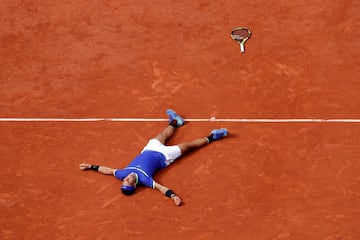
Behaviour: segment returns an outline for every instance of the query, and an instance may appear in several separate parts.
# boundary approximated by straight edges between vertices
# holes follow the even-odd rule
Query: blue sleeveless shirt
[[[146,186],[146,187],[155,188],[155,182],[152,177],[154,173],[158,170],[166,167],[167,166],[165,162],[166,158],[162,153],[155,151],[149,150],[145,150],[134,159],[128,166],[123,169],[119,169],[114,172],[114,176],[119,179],[123,180],[127,175],[133,172],[137,174],[138,178],[138,184]]]

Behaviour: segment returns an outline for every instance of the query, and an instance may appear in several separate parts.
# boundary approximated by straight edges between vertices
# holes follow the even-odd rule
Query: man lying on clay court
[[[183,154],[191,150],[194,150],[204,146],[216,140],[218,140],[228,135],[228,130],[224,128],[212,130],[209,136],[197,139],[193,141],[172,146],[166,146],[165,143],[174,133],[176,129],[185,123],[184,119],[171,109],[168,109],[166,112],[169,117],[169,125],[160,133],[154,138],[149,140],[149,141],[142,151],[128,166],[122,169],[115,169],[108,167],[83,163],[79,166],[81,170],[94,170],[104,174],[111,174],[123,181],[121,189],[122,193],[126,195],[132,195],[138,185],[146,186],[158,190],[163,194],[172,199],[175,205],[181,205],[182,201],[180,197],[167,187],[155,182],[152,176],[158,170],[167,167]]]

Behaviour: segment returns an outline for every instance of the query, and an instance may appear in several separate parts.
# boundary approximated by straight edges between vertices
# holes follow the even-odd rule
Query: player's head
[[[133,173],[128,174],[123,180],[123,184],[122,185],[121,190],[124,195],[129,195],[127,196],[134,194],[135,192],[136,187],[138,179],[137,174],[132,172]]]

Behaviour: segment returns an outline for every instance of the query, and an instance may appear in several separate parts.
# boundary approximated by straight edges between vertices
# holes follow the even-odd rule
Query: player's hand
[[[89,169],[91,168],[91,164],[83,163],[82,162],[79,166],[80,170],[84,170]]]
[[[176,195],[172,197],[172,199],[175,205],[180,206],[182,203],[182,201],[180,197]]]

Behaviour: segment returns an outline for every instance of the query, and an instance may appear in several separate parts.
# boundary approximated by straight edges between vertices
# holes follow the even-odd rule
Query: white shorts
[[[181,156],[181,152],[180,148],[176,145],[171,146],[167,146],[161,143],[159,140],[155,139],[150,139],[149,141],[142,151],[149,150],[156,151],[162,153],[166,158],[166,165],[170,165],[176,159]]]

